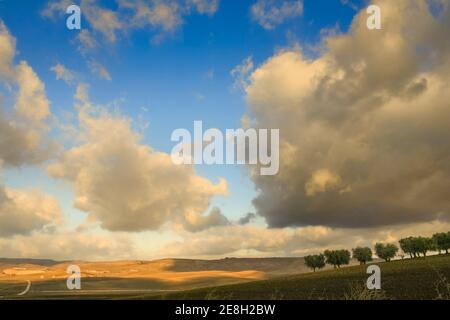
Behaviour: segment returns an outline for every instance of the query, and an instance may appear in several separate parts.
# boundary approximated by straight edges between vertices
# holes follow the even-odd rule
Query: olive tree
[[[416,238],[415,239],[416,243],[416,247],[419,253],[421,253],[425,258],[426,256],[428,251],[431,251],[436,250],[436,245],[435,241],[431,238],[422,237],[418,237]]]
[[[402,250],[405,254],[409,254],[410,256],[410,258],[415,258],[417,255],[416,249],[414,246],[414,241],[412,237],[408,237],[400,240],[399,243]]]
[[[317,269],[321,269],[325,267],[325,256],[322,254],[318,254],[320,255],[311,255],[307,256],[304,258],[305,264],[308,268],[313,269],[314,273],[316,270]]]
[[[353,254],[353,258],[359,261],[361,265],[365,264],[369,261],[372,261],[372,250],[368,247],[358,247],[353,249],[352,250]]]
[[[447,254],[449,253],[450,245],[450,232],[446,232],[448,233],[437,233],[433,235],[433,238],[435,242],[437,250],[441,253],[441,251],[445,251],[446,255]]]
[[[326,258],[326,263],[334,266],[334,268],[340,268],[341,265],[345,265],[349,264],[351,255],[349,251],[344,249],[340,250],[327,250],[323,253]]]
[[[387,244],[377,243],[375,246],[375,250],[376,254],[379,258],[383,259],[387,262],[390,262],[393,257],[397,254],[398,250],[399,250],[397,246],[393,244]]]
[[[438,250],[439,248],[436,235],[432,238],[420,237],[410,237],[403,239],[399,241],[401,247],[404,252],[410,254],[411,258],[415,258],[420,257],[421,253],[425,258],[428,251]]]

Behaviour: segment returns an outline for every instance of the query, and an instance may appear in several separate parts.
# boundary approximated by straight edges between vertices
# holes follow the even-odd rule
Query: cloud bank
[[[360,228],[448,219],[450,211],[450,146],[448,121],[450,117],[450,40],[448,33],[450,22],[450,5],[444,1],[440,12],[432,13],[426,1],[374,1],[381,7],[383,29],[371,31],[366,26],[367,15],[363,10],[355,17],[348,33],[324,38],[324,51],[316,58],[308,58],[297,48],[279,52],[254,71],[246,90],[250,114],[256,125],[265,128],[281,128],[280,173],[275,177],[254,176],[253,180],[261,194],[253,202],[260,215],[265,218],[270,227],[282,227],[318,225],[331,227]]]

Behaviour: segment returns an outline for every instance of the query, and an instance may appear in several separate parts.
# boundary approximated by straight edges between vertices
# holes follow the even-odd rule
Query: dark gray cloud
[[[249,212],[251,213],[248,213],[244,216],[239,219],[239,224],[241,225],[245,225],[251,222],[251,220],[255,219],[257,214]]]
[[[450,41],[448,35],[450,5],[443,2],[443,9],[438,16],[432,14],[426,2],[405,0],[395,1],[374,1],[382,8],[383,30],[369,30],[366,26],[366,11],[359,12],[347,34],[329,36],[324,41],[327,47],[319,58],[307,59],[298,48],[279,52],[256,70],[250,77],[250,84],[246,89],[251,118],[262,128],[281,128],[280,173],[275,177],[252,176],[261,194],[253,201],[259,215],[265,217],[270,227],[319,225],[350,228],[362,228],[445,219],[450,212],[450,103]]]

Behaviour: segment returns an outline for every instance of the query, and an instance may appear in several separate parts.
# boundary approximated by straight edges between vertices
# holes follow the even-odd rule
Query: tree
[[[386,262],[390,262],[393,257],[395,257],[395,256],[398,251],[399,250],[397,246],[393,244],[387,244],[377,243],[375,246],[375,251],[378,257],[383,258]]]
[[[369,261],[372,261],[372,250],[368,247],[359,247],[352,249],[353,254],[353,258],[357,259],[360,263],[361,265],[365,264]]]
[[[324,254],[326,258],[326,263],[334,266],[334,268],[340,268],[341,265],[345,265],[349,264],[351,255],[349,251],[344,249],[340,250],[325,250]]]
[[[413,238],[411,237],[407,238],[405,238],[400,240],[399,243],[401,248],[403,252],[410,255],[410,258],[416,257],[416,254],[415,249],[413,245]]]
[[[418,252],[423,254],[424,257],[426,257],[428,251],[431,251],[436,249],[436,245],[433,239],[432,238],[420,237],[415,237],[417,238],[413,238],[415,243],[415,247]]]
[[[325,256],[322,254],[318,254],[320,255],[311,255],[307,256],[304,258],[305,264],[307,267],[313,269],[314,273],[316,270],[317,269],[321,269],[325,267]]]
[[[433,235],[433,238],[436,244],[437,250],[439,250],[439,253],[441,253],[441,251],[445,251],[446,255],[447,254],[449,253],[450,245],[450,232],[446,233],[437,233]]]
[[[436,237],[431,238],[421,237],[407,237],[409,238],[401,239],[399,242],[402,249],[405,253],[409,253],[412,258],[420,257],[421,253],[425,258],[428,251],[436,250],[439,248],[437,244]]]

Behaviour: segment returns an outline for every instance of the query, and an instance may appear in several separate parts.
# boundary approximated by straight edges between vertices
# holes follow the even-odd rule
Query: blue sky
[[[447,33],[450,8],[444,5],[439,10],[420,0],[400,1],[374,0],[383,10],[383,29],[375,31],[366,27],[366,0],[110,0],[81,0],[82,30],[67,30],[65,9],[70,1],[25,1],[1,0],[0,8],[0,48],[11,48],[16,40],[14,60],[8,61],[8,51],[0,52],[0,101],[7,112],[0,124],[14,127],[19,95],[31,83],[44,84],[51,115],[45,120],[49,138],[59,144],[59,152],[39,163],[27,158],[19,164],[0,158],[7,165],[1,166],[0,199],[4,192],[17,207],[26,202],[33,212],[17,211],[30,219],[28,224],[18,224],[18,232],[12,236],[0,227],[0,249],[13,255],[91,259],[146,258],[166,256],[221,257],[225,255],[303,255],[333,246],[371,245],[376,241],[391,241],[420,232],[448,231],[448,223],[440,220],[450,208],[447,195],[439,196],[450,183],[448,169],[442,164],[442,141],[446,142],[448,124],[443,124],[449,100],[438,94],[450,83],[444,72],[450,57]],[[290,155],[276,177],[249,177],[246,166],[196,166],[194,171],[189,167],[178,170],[166,157],[175,145],[170,138],[174,129],[185,128],[192,132],[194,120],[202,120],[205,128],[233,129],[241,127],[241,119],[252,110],[258,110],[257,120],[281,130],[282,153]],[[48,218],[53,202],[33,189],[46,194],[59,204],[64,222],[62,227],[50,228]],[[31,89],[30,109],[39,105],[39,85]],[[33,250],[21,252],[9,248],[29,242],[37,243]],[[96,117],[82,113],[96,109],[91,106],[103,108],[108,116]],[[251,211],[259,216],[244,225],[238,221]],[[40,218],[34,216],[36,202],[46,203]],[[86,85],[90,99],[73,99]],[[65,245],[44,249],[50,238]],[[97,248],[95,243],[108,244],[109,256]],[[62,129],[62,124],[74,131],[68,139]],[[237,87],[239,76],[248,82],[244,88]],[[248,67],[247,74],[231,73],[239,68]],[[423,23],[413,24],[407,19],[418,16]],[[0,221],[6,216],[0,201]],[[67,79],[58,78],[57,66]],[[117,131],[124,135],[123,141],[114,136]],[[134,133],[141,133],[141,140],[135,141]],[[36,74],[26,73],[28,65]],[[124,122],[131,119],[131,130]],[[72,247],[65,241],[76,241]]]
[[[78,30],[68,30],[65,26],[66,16],[58,16],[53,19],[46,19],[40,14],[47,4],[46,1],[25,1],[6,1],[0,2],[0,16],[17,40],[18,53],[16,60],[27,60],[45,84],[52,111],[61,118],[64,111],[72,112],[74,87],[57,80],[50,68],[58,62],[75,71],[83,81],[89,84],[91,100],[99,104],[106,104],[112,101],[120,101],[120,112],[136,120],[149,124],[143,141],[158,150],[169,152],[174,144],[170,139],[171,132],[178,127],[192,130],[194,120],[203,120],[205,128],[214,127],[222,129],[240,127],[240,119],[246,110],[245,100],[242,92],[233,89],[233,78],[229,72],[246,57],[252,56],[255,65],[262,63],[278,49],[288,47],[297,42],[304,46],[318,43],[322,29],[338,27],[345,32],[356,12],[339,0],[321,1],[305,1],[303,15],[287,20],[272,30],[266,30],[252,19],[250,9],[255,1],[221,1],[219,9],[213,16],[194,14],[185,17],[183,24],[159,43],[154,43],[151,38],[158,32],[149,28],[127,32],[113,45],[100,38],[101,47],[87,57],[80,54],[75,40]],[[225,214],[234,220],[253,210],[251,202],[257,192],[242,168],[231,166],[199,166],[197,172],[213,180],[224,176],[230,185],[230,197],[215,200],[212,205],[219,205]],[[62,194],[59,185],[33,169],[22,169],[6,172],[6,178],[12,186],[20,187],[30,185],[38,186],[52,193],[60,193],[64,200],[62,204],[68,212],[72,212],[69,194]],[[86,62],[90,59],[96,59],[110,72],[113,81],[105,81],[92,76]],[[107,8],[116,9],[115,1],[105,1],[98,3]],[[82,14],[82,28],[91,28]]]

